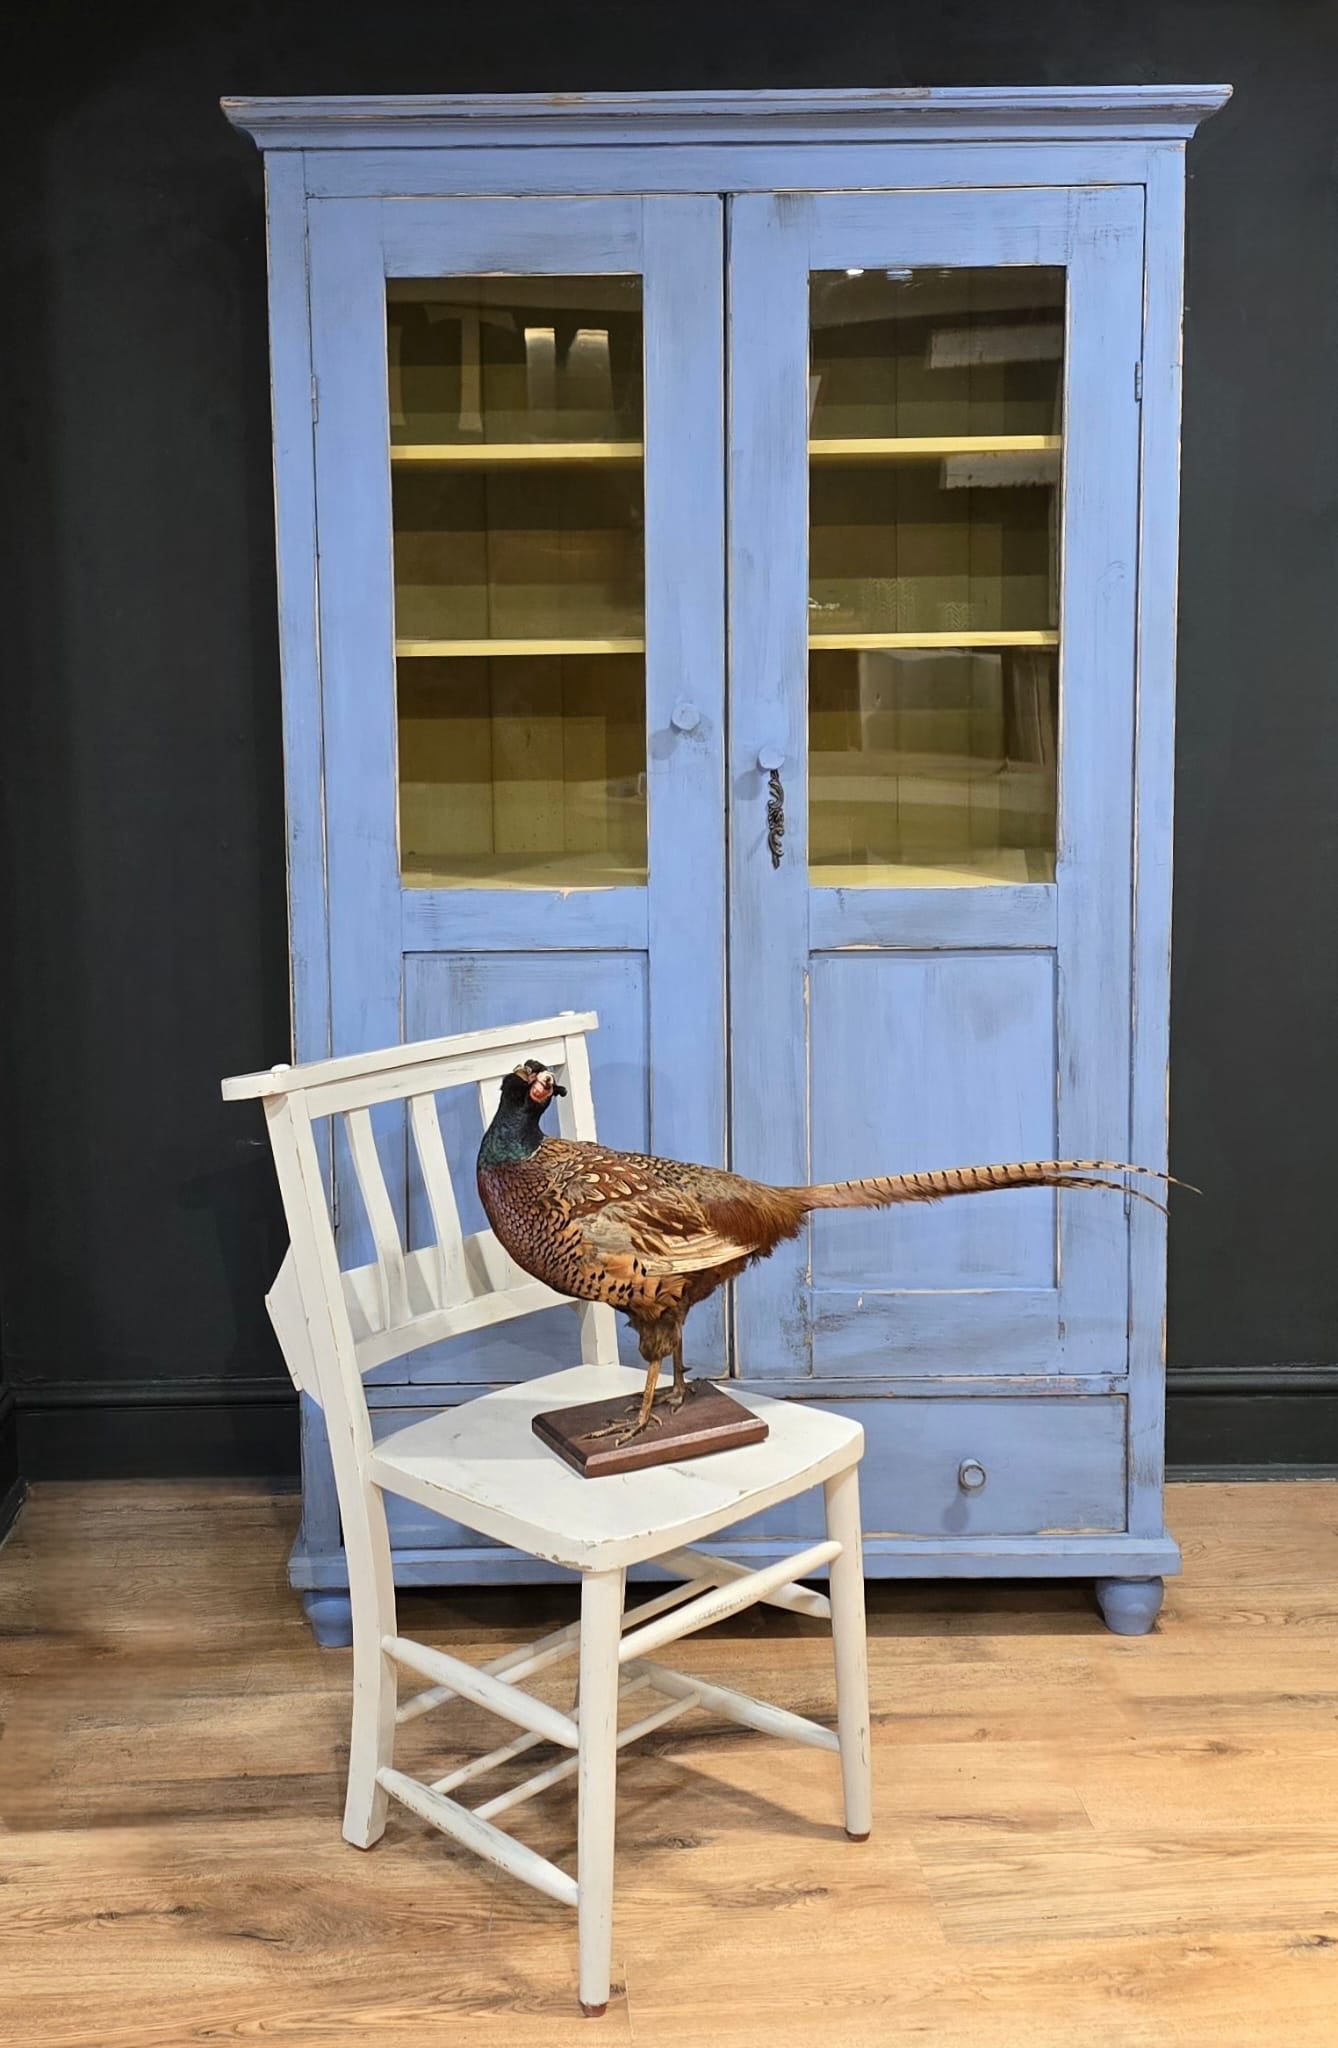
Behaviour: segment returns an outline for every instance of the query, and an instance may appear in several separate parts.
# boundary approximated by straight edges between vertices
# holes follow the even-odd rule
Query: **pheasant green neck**
[[[478,1157],[478,1165],[483,1168],[519,1163],[533,1156],[543,1141],[544,1135],[539,1123],[542,1107],[528,1102],[513,1106],[501,1104],[485,1133]]]

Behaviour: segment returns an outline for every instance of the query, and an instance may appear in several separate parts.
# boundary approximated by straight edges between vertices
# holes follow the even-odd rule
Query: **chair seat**
[[[643,1372],[593,1364],[523,1382],[430,1415],[379,1440],[369,1465],[374,1483],[522,1551],[578,1570],[607,1571],[649,1560],[818,1484],[855,1463],[863,1451],[863,1430],[858,1423],[825,1409],[730,1387],[737,1399],[768,1422],[770,1435],[760,1444],[624,1474],[585,1479],[568,1467],[532,1433],[532,1418],[544,1410],[641,1392]]]

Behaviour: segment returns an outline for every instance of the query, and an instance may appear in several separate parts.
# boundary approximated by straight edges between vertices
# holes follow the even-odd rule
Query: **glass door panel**
[[[1065,276],[1063,268],[851,269],[813,272],[809,295],[809,865],[813,882],[830,887],[955,886],[1054,880],[1059,621],[1059,553]]]
[[[647,871],[642,281],[639,277],[393,279],[388,284],[387,337],[394,550],[401,870],[405,886],[439,888],[563,888],[644,884]]]

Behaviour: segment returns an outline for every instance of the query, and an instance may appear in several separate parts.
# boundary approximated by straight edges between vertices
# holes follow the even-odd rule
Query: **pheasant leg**
[[[635,1415],[629,1407],[627,1421],[608,1424],[593,1434],[595,1439],[615,1438],[618,1443],[630,1441],[647,1429],[659,1426],[663,1418],[653,1411],[660,1406],[668,1414],[676,1413],[691,1395],[691,1385],[686,1376],[681,1337],[673,1352],[674,1375],[672,1388],[656,1392],[659,1369],[659,1361],[649,1368],[646,1387]]]
[[[651,1427],[658,1427],[662,1418],[653,1414],[656,1398],[656,1387],[661,1363],[657,1360],[649,1365],[645,1386],[639,1407],[629,1420],[610,1423],[591,1433],[591,1441],[610,1439],[617,1446],[632,1440]]]
[[[660,1397],[668,1413],[676,1413],[690,1396],[691,1386],[687,1379],[684,1366],[682,1341],[681,1337],[673,1353],[674,1378],[672,1388]]]

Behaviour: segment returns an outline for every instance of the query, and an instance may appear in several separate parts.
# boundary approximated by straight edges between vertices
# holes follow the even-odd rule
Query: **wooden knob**
[[[759,770],[765,773],[778,770],[783,766],[785,758],[783,751],[775,747],[765,746],[758,750],[756,759]]]
[[[960,1464],[958,1474],[958,1484],[961,1489],[969,1492],[978,1491],[985,1486],[987,1477],[985,1469],[977,1460],[967,1459]]]
[[[700,722],[700,712],[695,704],[687,700],[681,700],[674,705],[670,714],[670,722],[675,729],[682,733],[689,733],[695,730]]]

